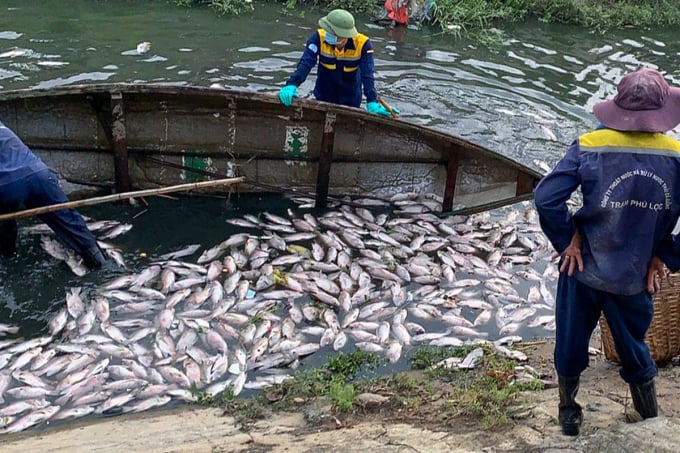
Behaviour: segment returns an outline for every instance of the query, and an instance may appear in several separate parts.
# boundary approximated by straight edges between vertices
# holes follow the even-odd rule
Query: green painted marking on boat
[[[187,167],[202,171],[208,171],[212,169],[212,159],[206,157],[192,156],[183,156],[183,165]],[[208,177],[195,172],[189,171],[183,171],[184,175],[184,179],[188,182],[199,182],[209,180]]]
[[[309,128],[302,126],[286,126],[286,137],[284,147],[284,156],[290,158],[300,158],[305,156],[308,151],[308,140]]]

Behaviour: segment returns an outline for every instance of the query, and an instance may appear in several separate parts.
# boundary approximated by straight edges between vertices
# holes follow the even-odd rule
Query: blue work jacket
[[[325,30],[319,28],[307,41],[304,53],[298,64],[297,69],[288,80],[286,84],[298,86],[303,83],[314,66],[318,64],[318,72],[314,90],[315,99],[354,107],[360,107],[362,99],[362,87],[367,102],[375,102],[378,98],[374,82],[374,64],[372,44],[367,36],[360,34],[348,41],[342,51],[324,41]]]
[[[47,167],[21,140],[13,131],[0,122],[0,186],[8,184],[35,173],[47,169]]]
[[[611,293],[623,295],[638,294],[646,288],[646,273],[652,257],[655,253],[673,270],[680,268],[680,264],[671,232],[680,216],[680,142],[660,133],[636,132],[622,132],[609,129],[598,129],[580,137],[570,145],[565,155],[551,172],[540,181],[535,190],[535,202],[542,229],[556,250],[561,253],[569,244],[577,227],[582,237],[582,254],[584,270],[575,274],[577,279],[590,287]],[[579,185],[583,196],[583,206],[573,215],[569,212],[566,202]]]

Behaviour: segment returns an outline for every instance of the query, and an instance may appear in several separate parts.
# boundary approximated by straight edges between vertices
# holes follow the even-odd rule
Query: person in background
[[[390,20],[392,27],[399,25],[404,26],[408,24],[408,6],[410,2],[409,0],[386,0],[384,6],[386,14],[386,18]]]
[[[384,5],[380,10],[379,15],[373,22],[379,25],[394,28],[405,28],[408,24],[410,18],[418,26],[432,21],[432,13],[436,7],[435,0],[385,0]]]
[[[22,141],[14,132],[0,122],[0,215],[17,211],[23,206],[29,209],[67,202],[68,199],[60,187],[57,177]],[[52,229],[63,244],[82,256],[87,265],[94,268],[101,268],[107,261],[98,246],[95,236],[90,232],[81,215],[76,210],[66,209],[37,216]],[[16,220],[0,221],[0,256],[10,257],[15,254],[18,228]]]
[[[542,179],[535,189],[535,201],[541,227],[561,258],[556,300],[556,340],[554,356],[559,385],[559,421],[564,435],[578,435],[583,416],[582,408],[575,400],[579,387],[579,380],[589,361],[588,348],[590,338],[603,312],[611,331],[621,365],[620,375],[629,384],[634,407],[643,419],[655,417],[658,413],[654,379],[658,371],[644,339],[653,317],[652,293],[658,287],[655,283],[656,274],[663,271],[664,263],[672,270],[680,269],[680,258],[672,231],[680,214],[680,142],[664,134],[680,123],[680,89],[669,86],[662,74],[654,69],[644,68],[625,75],[618,85],[616,97],[594,106],[594,114],[601,124],[597,129],[581,136],[570,145],[565,155],[551,172]],[[582,207],[572,215],[565,203],[579,186],[583,197]]]
[[[318,72],[313,94],[319,100],[354,107],[360,107],[362,100],[362,88],[367,101],[366,108],[368,112],[389,117],[392,113],[379,103],[374,81],[374,69],[373,46],[368,37],[357,32],[353,15],[343,9],[335,9],[318,21],[319,29],[312,34],[306,42],[305,49],[296,69],[279,92],[279,98],[282,104],[290,106],[294,97],[299,97],[297,87],[304,82],[312,69],[318,62]],[[400,113],[394,108],[396,114]]]
[[[436,0],[411,0],[409,5],[410,15],[411,19],[418,24],[431,23],[433,19],[434,12],[436,11]]]

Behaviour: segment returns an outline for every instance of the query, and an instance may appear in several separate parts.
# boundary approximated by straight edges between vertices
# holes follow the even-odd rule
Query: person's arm
[[[680,235],[673,235],[670,233],[666,234],[654,254],[673,272],[680,270]]]
[[[652,294],[661,289],[661,284],[660,279],[666,278],[669,285],[673,287],[673,283],[670,277],[669,272],[660,256],[654,255],[648,268],[646,284],[647,282],[647,290]]]
[[[568,149],[564,157],[558,163],[554,169],[540,181],[534,192],[534,199],[541,227],[557,252],[561,253],[570,245],[576,229],[573,220],[566,203],[580,184],[580,178],[578,174],[580,163],[578,141],[574,141]]]
[[[367,40],[362,49],[362,55],[360,61],[360,73],[364,94],[366,98],[366,108],[369,113],[385,116],[395,116],[400,114],[400,110],[392,106],[389,110],[379,103],[374,81],[374,64],[373,49],[371,41]]]
[[[286,85],[290,85],[299,86],[305,81],[310,72],[316,65],[318,61],[320,45],[320,38],[318,32],[316,32],[307,40],[304,52],[299,62],[296,70],[289,78],[286,83]]]
[[[374,49],[369,38],[365,43],[362,49],[362,53],[360,61],[360,72],[364,94],[366,98],[367,103],[377,102],[378,98],[377,92],[375,88],[374,75]]]
[[[582,241],[579,230],[576,229],[571,241],[562,253],[563,257],[562,263],[560,267],[560,272],[568,272],[568,276],[572,276],[576,270],[583,273],[584,266],[581,252],[582,246]],[[553,259],[561,255],[560,254],[556,254]]]

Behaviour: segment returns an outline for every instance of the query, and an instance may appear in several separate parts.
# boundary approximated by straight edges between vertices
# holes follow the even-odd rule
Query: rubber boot
[[[579,377],[573,378],[566,378],[558,376],[560,402],[559,405],[559,422],[562,428],[563,434],[569,436],[575,436],[579,434],[581,424],[583,419],[582,408],[575,400],[579,387]]]
[[[641,384],[630,384],[630,388],[634,407],[639,414],[644,419],[653,418],[658,416],[658,407],[654,379],[653,379]]]
[[[100,269],[107,265],[108,261],[105,256],[97,245],[95,245],[86,250],[82,255],[86,265],[89,267],[96,269]]]

